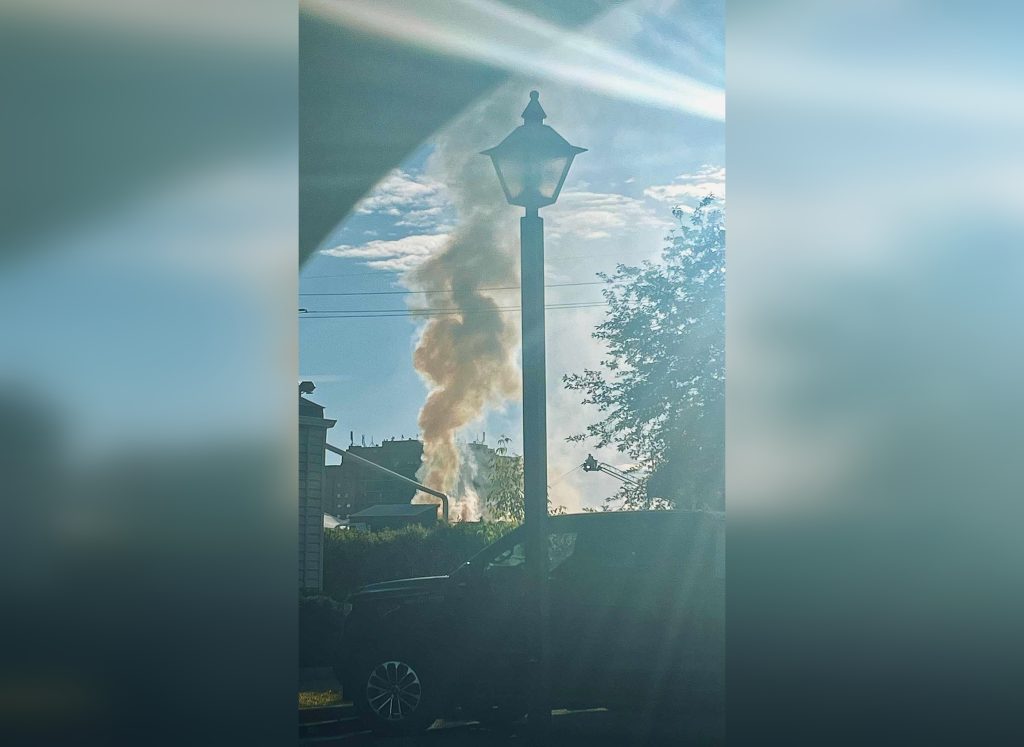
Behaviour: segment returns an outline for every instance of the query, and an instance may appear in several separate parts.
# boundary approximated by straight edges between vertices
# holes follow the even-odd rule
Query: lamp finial
[[[534,90],[529,93],[530,99],[529,103],[521,115],[525,123],[541,123],[546,116],[544,111],[539,102],[539,92]]]

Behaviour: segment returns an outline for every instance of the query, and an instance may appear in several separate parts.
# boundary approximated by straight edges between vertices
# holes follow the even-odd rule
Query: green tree
[[[592,336],[606,345],[607,354],[599,369],[563,377],[566,388],[584,393],[583,405],[594,405],[603,417],[569,441],[595,440],[597,448],[613,445],[634,460],[633,474],[642,479],[640,487],[624,485],[613,499],[625,508],[701,505],[724,509],[725,270],[725,212],[713,196],[708,196],[688,215],[678,208],[672,212],[679,224],[670,234],[659,263],[645,262],[638,266],[618,265],[613,274],[598,273],[607,284],[602,292],[610,309]],[[654,499],[648,500],[648,482]]]
[[[524,477],[522,456],[513,454],[510,449],[511,439],[505,435],[499,438],[490,467],[489,483],[490,488],[485,498],[485,503],[489,517],[494,520],[521,523],[524,518]]]
[[[512,439],[503,435],[499,440],[491,463],[488,478],[489,489],[485,499],[488,518],[493,521],[502,522],[522,523],[525,515],[524,466],[523,456],[512,454],[510,447]],[[565,505],[553,506],[548,496],[548,511],[550,515],[563,515],[567,513]]]

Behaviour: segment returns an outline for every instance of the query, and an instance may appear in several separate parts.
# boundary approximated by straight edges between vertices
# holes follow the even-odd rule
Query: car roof
[[[668,521],[694,521],[707,520],[724,521],[725,516],[724,512],[699,509],[677,509],[673,510],[615,511],[600,511],[554,515],[548,517],[549,525],[576,525],[584,523],[594,523],[605,522],[612,523],[643,522],[660,523]]]

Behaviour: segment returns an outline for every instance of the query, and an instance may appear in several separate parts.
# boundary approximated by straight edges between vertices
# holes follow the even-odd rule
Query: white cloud
[[[362,200],[357,207],[357,212],[364,215],[378,213],[403,219],[397,224],[421,227],[433,225],[443,218],[450,205],[446,188],[442,183],[422,175],[415,175],[399,169],[394,171],[376,186],[369,196]]]
[[[704,165],[693,174],[682,174],[676,177],[671,184],[650,186],[644,190],[644,195],[657,201],[675,204],[686,201],[696,202],[708,195],[713,194],[717,197],[725,198],[725,168],[711,165]]]
[[[552,221],[551,236],[571,236],[584,239],[602,239],[634,232],[638,229],[654,228],[659,229],[671,227],[671,221],[655,212],[641,200],[618,194],[576,191],[561,194],[558,204],[557,221]]]
[[[392,240],[375,240],[358,246],[342,245],[332,248],[321,250],[321,254],[337,257],[364,260],[368,267],[385,271],[403,272],[415,267],[444,245],[450,236],[446,233],[412,235]]]
[[[350,376],[342,374],[321,374],[313,373],[311,374],[301,374],[298,378],[298,382],[307,381],[313,381],[316,386],[323,384],[341,382],[351,380]]]
[[[417,267],[423,260],[423,258],[412,256],[405,256],[386,259],[369,261],[365,263],[368,268],[385,272],[404,273]]]
[[[425,208],[413,210],[406,213],[402,219],[394,225],[404,227],[413,227],[420,228],[433,226],[444,218],[445,208],[441,206],[433,206]]]

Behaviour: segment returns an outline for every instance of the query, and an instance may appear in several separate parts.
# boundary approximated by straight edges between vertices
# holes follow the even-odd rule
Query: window
[[[565,562],[574,553],[576,544],[576,533],[559,533],[549,535],[549,572],[553,571]]]
[[[625,525],[620,521],[613,526],[594,527],[584,535],[584,540],[578,553],[580,567],[596,570],[612,570],[635,569],[649,565],[651,537],[640,527]]]
[[[524,543],[517,543],[488,562],[486,567],[488,570],[494,567],[515,567],[525,564],[525,548]]]

